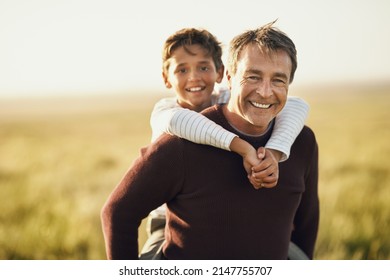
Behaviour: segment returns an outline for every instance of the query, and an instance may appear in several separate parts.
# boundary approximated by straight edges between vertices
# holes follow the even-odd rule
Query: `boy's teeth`
[[[200,87],[195,87],[193,88],[192,88],[187,89],[191,92],[199,91],[203,89]]]
[[[253,105],[258,108],[267,109],[272,105],[270,104],[263,104],[251,101],[253,102],[251,102],[252,104]]]

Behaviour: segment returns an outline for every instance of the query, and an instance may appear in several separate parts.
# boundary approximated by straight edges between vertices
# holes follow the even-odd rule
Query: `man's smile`
[[[254,106],[254,107],[263,109],[267,109],[271,107],[273,105],[271,104],[265,104],[252,101],[249,102]]]

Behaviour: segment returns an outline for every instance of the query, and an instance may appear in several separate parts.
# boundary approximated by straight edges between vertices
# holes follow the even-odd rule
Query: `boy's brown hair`
[[[221,44],[216,37],[206,30],[202,29],[189,28],[185,28],[176,32],[169,37],[164,43],[162,55],[163,73],[167,74],[170,65],[169,63],[169,59],[174,51],[179,47],[183,47],[185,51],[191,55],[195,55],[186,47],[192,45],[197,44],[207,51],[208,55],[212,57],[217,71],[223,66],[222,57],[222,51]]]

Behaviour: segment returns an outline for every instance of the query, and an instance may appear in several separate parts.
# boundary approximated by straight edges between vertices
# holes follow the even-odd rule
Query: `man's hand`
[[[260,162],[258,165],[254,165],[251,169],[252,173],[247,176],[252,185],[257,189],[264,187],[269,188],[275,187],[278,181],[279,171],[278,162],[277,158],[280,158],[280,152],[266,149],[264,147],[260,147],[257,152],[257,155]]]

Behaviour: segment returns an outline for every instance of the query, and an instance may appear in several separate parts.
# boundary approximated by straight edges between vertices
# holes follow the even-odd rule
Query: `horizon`
[[[84,99],[89,100],[92,98],[104,99],[114,97],[122,98],[128,96],[133,96],[138,98],[143,97],[147,99],[151,99],[176,96],[173,90],[164,88],[163,85],[159,88],[146,88],[148,87],[131,88],[119,90],[96,90],[88,91],[84,90],[70,91],[66,92],[60,90],[56,92],[43,92],[35,91],[32,95],[30,91],[26,93],[20,92],[16,94],[0,94],[0,101],[34,100],[42,100],[59,99],[63,100],[68,99]],[[381,80],[383,81],[353,82],[342,82],[332,83],[320,82],[308,84],[302,84],[296,85],[293,83],[290,85],[288,95],[305,96],[315,95],[319,92],[331,91],[331,93],[335,91],[339,92],[345,90],[345,94],[365,94],[372,90],[378,91],[378,90],[390,92],[390,80]]]

